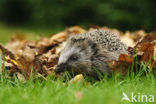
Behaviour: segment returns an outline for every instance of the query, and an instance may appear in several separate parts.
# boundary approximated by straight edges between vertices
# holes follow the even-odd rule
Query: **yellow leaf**
[[[84,78],[82,74],[78,74],[80,75],[77,75],[72,79],[68,82],[71,84],[81,82],[85,81],[84,80]]]
[[[19,65],[18,62],[12,59],[10,61],[16,65],[18,66]]]

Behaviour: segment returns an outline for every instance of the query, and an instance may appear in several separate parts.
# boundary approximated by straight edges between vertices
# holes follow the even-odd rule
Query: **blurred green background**
[[[9,26],[25,27],[46,28],[63,28],[69,26],[78,25],[86,27],[89,27],[90,24],[94,24],[102,26],[107,26],[111,28],[116,28],[125,31],[125,30],[129,30],[134,31],[134,30],[143,29],[147,31],[153,31],[156,27],[155,18],[156,20],[156,0],[0,0],[0,23],[2,24],[6,24]]]

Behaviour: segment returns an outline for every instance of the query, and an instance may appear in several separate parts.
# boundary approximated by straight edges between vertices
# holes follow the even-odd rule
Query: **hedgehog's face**
[[[56,66],[55,72],[59,74],[60,73],[65,71],[66,70],[70,73],[78,74],[80,73],[84,74],[83,73],[87,74],[90,70],[91,68],[91,64],[92,50],[90,46],[91,46],[89,41],[88,43],[88,40],[78,40],[76,41],[71,39],[69,40],[68,40],[66,45],[63,51],[61,52],[57,67]]]

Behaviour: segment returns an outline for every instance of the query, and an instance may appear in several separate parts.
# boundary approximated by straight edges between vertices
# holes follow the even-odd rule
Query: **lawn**
[[[130,100],[131,100],[131,93],[135,94],[135,99],[138,101],[140,95],[140,99],[143,95],[147,96],[147,101],[148,103],[150,99],[150,95],[155,96],[156,94],[156,87],[155,82],[156,84],[156,79],[151,75],[146,75],[148,76],[141,77],[131,76],[122,78],[122,79],[115,76],[112,76],[114,77],[106,79],[105,77],[103,80],[94,82],[87,86],[81,83],[71,84],[64,85],[62,81],[56,80],[58,81],[53,81],[53,79],[48,78],[48,80],[46,81],[31,79],[25,83],[22,83],[17,80],[13,81],[1,78],[0,85],[0,104],[52,104],[126,104],[130,102],[126,101],[121,101],[123,96],[123,92],[126,93]],[[142,98],[144,103],[146,102],[146,98]],[[139,100],[142,101],[142,99]],[[150,103],[153,104],[155,103]]]
[[[127,104],[131,102],[127,101],[122,101],[123,95],[123,93],[125,93],[133,103],[145,104],[147,100],[147,104],[155,104],[156,102],[156,98],[152,99],[151,96],[156,97],[156,79],[154,75],[150,73],[144,74],[141,72],[144,71],[146,72],[147,67],[144,64],[141,68],[142,71],[137,74],[135,75],[133,74],[125,76],[124,77],[117,74],[115,74],[110,78],[105,78],[107,77],[102,78],[102,80],[95,81],[91,81],[89,85],[79,82],[75,84],[65,84],[60,80],[55,80],[50,76],[46,79],[48,80],[44,80],[37,78],[31,78],[25,83],[21,82],[14,77],[14,79],[9,79],[4,77],[4,74],[0,74],[0,104]],[[0,42],[4,44],[5,44],[10,37],[16,32],[21,33],[25,35],[29,38],[32,39],[36,39],[37,35],[34,34],[39,34],[42,30],[33,29],[35,30],[32,29],[28,31],[28,29],[8,28],[4,26],[0,26]],[[43,30],[44,35],[45,34],[49,34],[51,32],[49,31],[55,32],[57,32],[53,30]],[[35,35],[29,35],[31,34],[29,33],[33,34]],[[84,80],[87,82],[87,79]]]

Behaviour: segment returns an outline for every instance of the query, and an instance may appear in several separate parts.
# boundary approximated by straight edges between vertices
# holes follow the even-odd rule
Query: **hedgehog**
[[[104,30],[99,30],[95,29],[87,33],[79,34],[81,35],[73,35],[68,38],[65,46],[60,55],[57,66],[55,69],[55,73],[58,74],[59,74],[65,71],[65,70],[72,74],[74,73],[74,75],[81,74],[93,77],[97,77],[100,75],[98,74],[105,75],[110,75],[113,73],[112,72],[107,63],[108,62],[114,60],[118,60],[119,55],[122,54],[128,54],[127,48],[128,48],[119,38],[116,34],[113,33],[108,30],[102,31]]]

